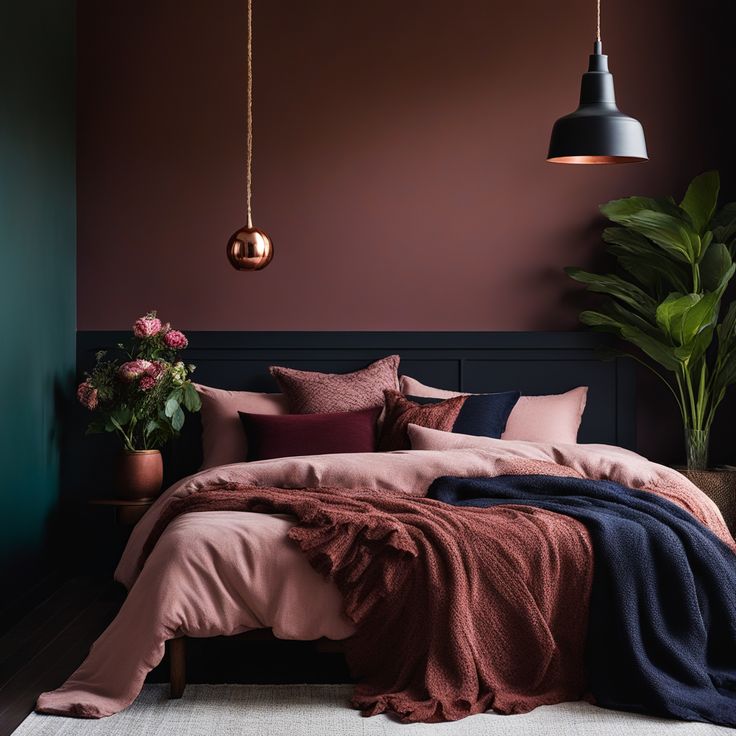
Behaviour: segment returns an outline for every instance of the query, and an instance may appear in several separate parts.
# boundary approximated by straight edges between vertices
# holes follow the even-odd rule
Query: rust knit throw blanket
[[[541,705],[580,699],[585,690],[584,647],[592,572],[592,552],[589,536],[580,521],[533,507],[466,508],[449,506],[434,500],[371,490],[253,488],[227,483],[172,501],[147,540],[141,560],[142,564],[169,522],[180,514],[201,511],[232,510],[291,514],[298,520],[288,533],[315,569],[334,582],[343,595],[345,613],[357,626],[358,632],[347,641],[347,658],[357,680],[352,704],[367,716],[389,711],[405,721],[435,722],[458,719],[490,709],[503,713],[521,713]]]

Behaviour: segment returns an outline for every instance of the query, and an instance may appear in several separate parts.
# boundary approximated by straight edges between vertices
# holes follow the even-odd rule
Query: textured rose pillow
[[[384,390],[399,390],[398,367],[400,359],[398,355],[393,355],[377,361],[363,369],[351,373],[335,374],[299,370],[271,365],[270,370],[287,399],[291,412],[297,414],[345,412],[377,407],[382,407],[384,403]]]
[[[286,457],[325,454],[374,452],[376,441],[376,424],[381,408],[371,408],[352,412],[309,414],[294,414],[283,416],[243,413],[239,413],[248,441],[248,461]]]
[[[519,392],[507,392],[471,396],[463,395],[444,400],[427,399],[416,401],[409,400],[419,397],[404,397],[399,391],[385,391],[386,408],[379,446],[379,451],[388,451],[411,448],[407,431],[408,424],[415,424],[449,433],[453,432],[471,435],[500,438],[510,413],[519,396]]]
[[[247,439],[238,415],[238,411],[272,415],[281,415],[289,413],[286,398],[281,394],[223,390],[198,384],[194,384],[202,401],[201,413],[203,462],[202,469],[243,461],[248,455]]]
[[[534,442],[576,444],[578,431],[586,404],[588,387],[579,387],[562,394],[531,396],[521,396],[511,412],[504,432],[500,437],[505,440],[521,440]],[[401,390],[403,394],[441,399],[467,395],[462,393],[427,386],[408,376],[401,376]]]

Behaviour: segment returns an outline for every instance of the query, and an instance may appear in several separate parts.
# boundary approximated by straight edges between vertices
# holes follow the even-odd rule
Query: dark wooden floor
[[[67,581],[0,638],[0,736],[10,734],[32,710],[37,696],[42,691],[58,687],[83,660],[92,643],[113,618],[123,599],[123,592],[108,579],[80,578]]]
[[[106,576],[82,577],[67,581],[0,638],[0,736],[9,735],[32,710],[39,693],[59,686],[83,660],[94,641],[114,617],[124,599],[124,591]],[[220,637],[212,639],[187,639],[187,683],[338,683],[351,681],[343,654],[318,652],[318,645],[312,642],[262,641]],[[164,661],[146,679],[150,682],[168,682],[168,662]]]

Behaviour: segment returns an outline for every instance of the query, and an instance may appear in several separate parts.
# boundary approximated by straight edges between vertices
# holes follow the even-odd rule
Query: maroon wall
[[[495,0],[255,0],[255,222],[271,234],[277,247],[274,262],[262,273],[236,273],[225,259],[226,238],[244,221],[245,59],[245,0],[79,0],[78,43],[78,325],[80,329],[126,328],[140,312],[154,307],[184,329],[527,330],[575,328],[578,305],[560,268],[594,263],[600,253],[598,203],[632,193],[679,193],[691,176],[709,167],[726,167],[726,93],[717,52],[722,3],[661,0],[604,3],[604,47],[610,54],[621,108],[644,122],[652,161],[621,167],[565,167],[544,162],[552,121],[576,107],[579,83],[593,39],[593,0],[502,2]]]
[[[124,328],[140,312],[151,307],[188,329],[366,329],[531,330],[575,327],[575,311],[562,298],[569,285],[559,271],[564,265],[588,263],[600,250],[596,204],[625,194],[679,191],[690,176],[720,163],[712,130],[718,111],[708,94],[715,67],[685,3],[662,0],[604,3],[604,41],[615,77],[621,108],[644,121],[652,160],[649,164],[618,167],[565,167],[544,162],[550,128],[556,117],[573,109],[592,40],[592,0],[505,2],[486,0],[309,0],[255,0],[255,219],[276,241],[276,258],[264,273],[237,273],[223,255],[227,238],[243,221],[244,162],[245,0],[79,0],[78,328]]]

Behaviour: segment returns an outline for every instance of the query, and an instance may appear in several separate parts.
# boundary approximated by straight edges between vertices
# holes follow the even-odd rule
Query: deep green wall
[[[59,397],[64,391],[68,397],[74,374],[76,313],[75,282],[76,233],[75,168],[75,4],[73,0],[0,0],[0,267],[0,589],[12,592],[15,601],[50,568],[49,536],[59,499],[61,442]],[[11,596],[0,595],[0,614],[11,604]]]

